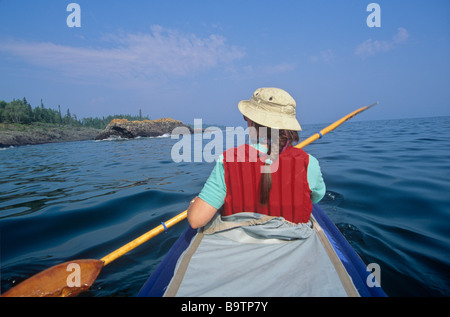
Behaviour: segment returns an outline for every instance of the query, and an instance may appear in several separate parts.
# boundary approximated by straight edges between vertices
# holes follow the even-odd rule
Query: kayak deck
[[[312,214],[316,224],[316,230],[323,245],[327,245],[330,258],[335,257],[333,264],[337,271],[342,271],[339,273],[342,280],[348,279],[342,284],[352,284],[348,289],[354,288],[354,293],[347,291],[347,296],[379,297],[386,296],[380,287],[369,287],[366,282],[370,273],[363,262],[325,213],[318,205],[314,205]],[[194,239],[197,235],[197,230],[188,227],[175,243],[158,267],[151,275],[139,292],[137,296],[142,297],[150,297],[173,296],[166,292],[169,285],[177,272],[176,272],[180,257],[189,247]],[[313,296],[331,296],[324,290],[318,289],[316,293],[312,292]],[[203,296],[218,296],[214,292],[209,295],[208,291]],[[254,284],[259,282],[252,278]],[[197,296],[195,291],[192,296]],[[268,281],[272,283],[276,283],[276,281]],[[233,290],[228,291],[234,294]]]

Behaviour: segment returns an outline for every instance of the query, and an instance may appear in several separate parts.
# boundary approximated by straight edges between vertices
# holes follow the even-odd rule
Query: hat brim
[[[238,102],[238,108],[241,113],[248,118],[254,122],[267,127],[282,130],[286,130],[301,131],[302,129],[299,123],[295,117],[288,116],[281,113],[277,114],[278,113],[269,112],[262,109],[256,109],[251,102],[246,100]]]

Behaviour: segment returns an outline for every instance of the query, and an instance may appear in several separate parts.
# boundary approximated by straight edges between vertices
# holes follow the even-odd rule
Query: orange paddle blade
[[[4,297],[66,297],[75,296],[89,288],[93,284],[104,265],[103,261],[92,259],[85,260],[76,260],[63,263],[49,268],[25,280],[2,295]]]

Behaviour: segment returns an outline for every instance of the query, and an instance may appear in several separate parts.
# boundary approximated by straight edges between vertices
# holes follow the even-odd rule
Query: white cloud
[[[408,31],[404,28],[400,27],[397,32],[390,41],[382,41],[369,39],[357,46],[354,54],[362,58],[365,58],[369,56],[372,56],[380,52],[385,52],[389,51],[393,49],[399,45],[404,43],[408,40],[409,36]]]
[[[357,56],[364,57],[374,55],[379,52],[385,52],[391,49],[393,45],[389,42],[385,41],[381,41],[369,39],[357,46],[355,53]]]
[[[100,43],[109,42],[109,48],[76,47],[56,44],[49,42],[8,41],[0,46],[0,50],[21,59],[30,64],[54,70],[73,78],[130,79],[146,80],[162,77],[180,77],[226,65],[242,57],[246,54],[236,47],[227,45],[226,40],[223,36],[213,34],[202,39],[194,34],[188,34],[154,25],[148,33],[109,35],[104,37]]]
[[[103,97],[95,97],[90,100],[89,105],[94,106],[102,105],[105,104],[105,98]]]
[[[394,35],[393,40],[394,43],[399,44],[403,43],[407,41],[409,37],[409,34],[405,28],[400,27],[398,30],[397,34]]]
[[[313,62],[324,62],[329,63],[333,61],[334,59],[334,54],[332,50],[331,49],[327,49],[322,51],[317,54],[310,57],[310,61]]]
[[[292,63],[278,63],[280,64],[270,65],[269,65],[262,67],[262,71],[267,74],[274,74],[287,72],[292,71],[296,68],[296,65]]]

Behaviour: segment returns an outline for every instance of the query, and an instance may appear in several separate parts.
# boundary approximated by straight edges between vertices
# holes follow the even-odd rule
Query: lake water
[[[171,149],[178,139],[163,137],[94,142],[89,141],[17,147],[0,150],[0,239],[1,291],[4,292],[24,279],[49,267],[69,260],[89,258],[99,259],[142,234],[186,209],[190,200],[199,192],[213,167],[213,163],[199,162],[174,163],[171,157]],[[381,285],[388,296],[450,296],[450,117],[358,122],[349,121],[304,149],[319,160],[327,187],[327,194],[320,204],[365,262],[379,264],[381,271]],[[186,220],[106,266],[90,290],[82,296],[134,296],[187,225]],[[305,125],[300,138],[306,138],[327,125]]]

